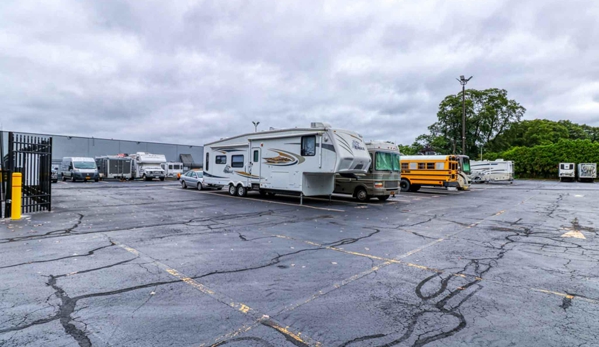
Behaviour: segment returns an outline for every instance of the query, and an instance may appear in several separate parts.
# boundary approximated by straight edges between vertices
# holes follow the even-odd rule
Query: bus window
[[[430,170],[434,170],[435,168],[435,163],[427,163],[426,166],[427,164],[427,169]]]
[[[425,163],[418,163],[418,169],[422,170],[426,168]]]
[[[409,163],[409,168],[412,169],[417,169],[417,163]]]
[[[401,169],[403,170],[407,170],[408,168],[408,163],[401,163]]]

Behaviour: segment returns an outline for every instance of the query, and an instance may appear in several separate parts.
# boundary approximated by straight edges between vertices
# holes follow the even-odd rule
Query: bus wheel
[[[405,179],[402,179],[400,182],[400,187],[402,192],[406,192],[410,191],[411,185],[409,181]]]
[[[355,192],[355,197],[358,201],[363,202],[367,201],[370,199],[365,189],[361,187],[358,187]]]
[[[246,197],[247,195],[247,188],[241,185],[240,184],[237,188],[238,196],[242,197]]]
[[[230,185],[229,186],[229,194],[232,196],[236,196],[237,194],[237,187],[232,184]]]
[[[381,201],[385,201],[391,196],[389,195],[385,195],[383,196],[378,196],[377,198]]]

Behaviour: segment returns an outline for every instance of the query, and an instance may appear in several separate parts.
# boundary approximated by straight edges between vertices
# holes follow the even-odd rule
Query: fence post
[[[12,185],[11,208],[11,220],[18,220],[21,218],[22,198],[22,173],[17,172],[12,174]]]

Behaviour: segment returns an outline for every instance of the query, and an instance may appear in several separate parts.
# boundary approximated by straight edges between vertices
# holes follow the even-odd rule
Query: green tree
[[[526,110],[514,100],[508,99],[506,90],[493,88],[494,89],[478,90],[470,89],[465,91],[466,119],[466,155],[475,156],[481,144],[485,147],[510,128],[511,124],[520,121]],[[461,152],[462,142],[462,93],[455,95],[449,95],[440,103],[437,115],[438,121],[429,127],[431,139],[435,139],[438,145],[442,147],[438,149],[445,153]]]

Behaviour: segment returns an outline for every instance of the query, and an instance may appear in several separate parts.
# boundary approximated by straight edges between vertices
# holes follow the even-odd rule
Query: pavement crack
[[[66,333],[68,334],[76,340],[80,347],[91,347],[92,345],[90,340],[85,331],[81,330],[72,323],[73,319],[71,316],[75,309],[78,299],[70,298],[62,288],[57,285],[57,277],[51,275],[47,284],[55,290],[55,295],[61,300],[61,304],[59,306],[59,311],[57,315]]]
[[[21,263],[5,266],[0,267],[0,269],[10,268],[25,265],[35,264],[40,263],[44,263],[62,260],[72,258],[84,257],[92,255],[97,251],[110,247],[114,246],[115,244],[111,242],[111,244],[96,248],[89,251],[85,254],[75,255],[66,256],[52,259],[36,261],[27,262]]]

